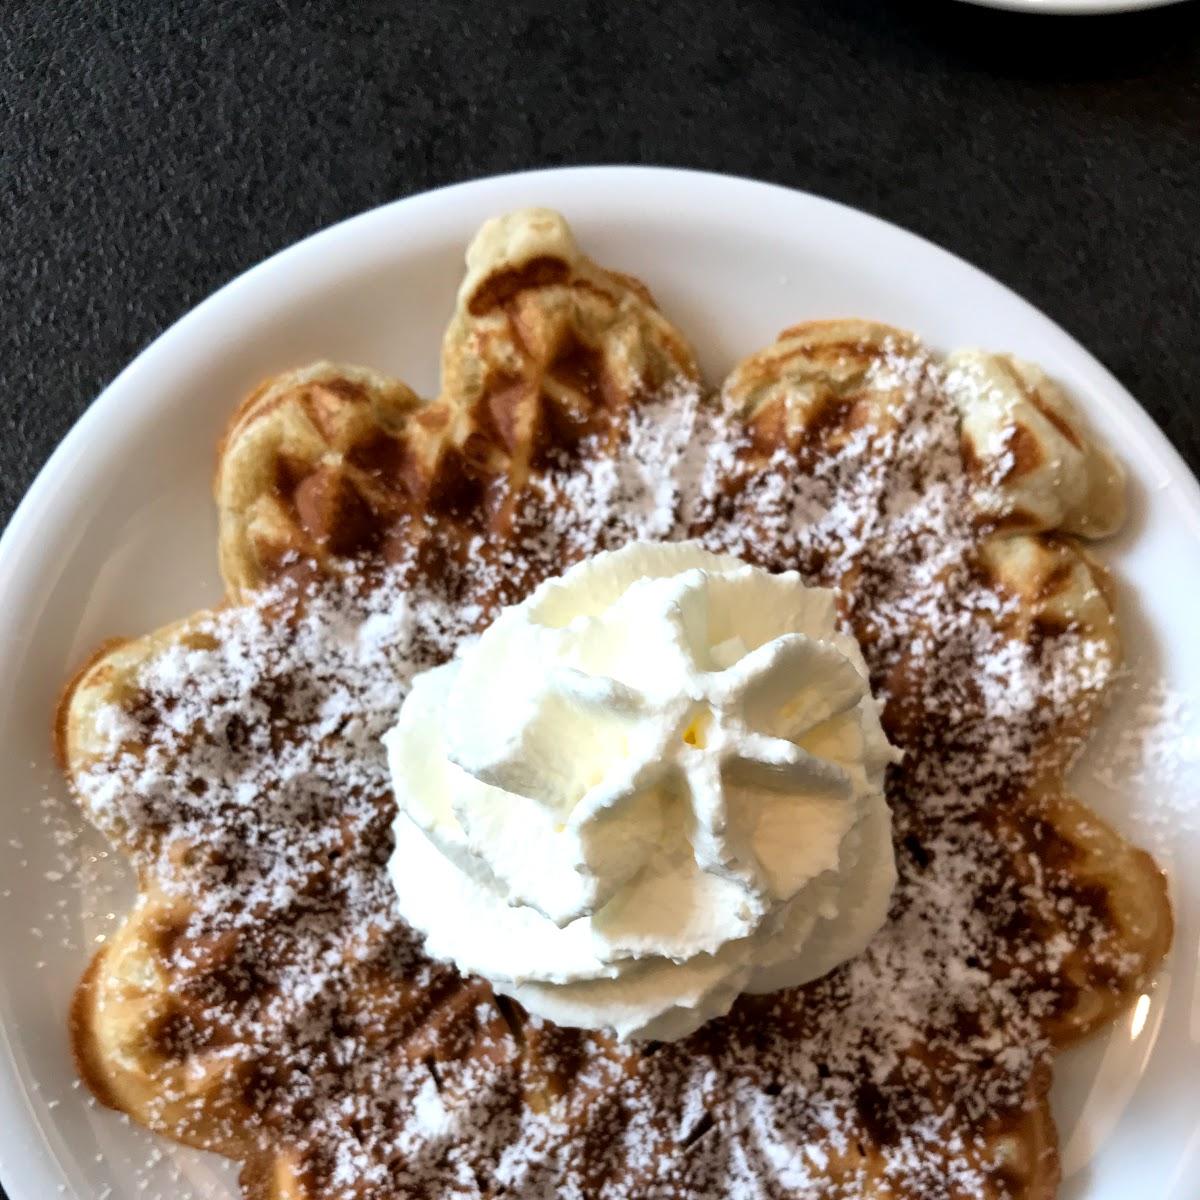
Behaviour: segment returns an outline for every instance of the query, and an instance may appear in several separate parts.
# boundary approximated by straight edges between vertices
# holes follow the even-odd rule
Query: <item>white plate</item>
[[[1126,12],[1137,10],[1161,7],[1181,2],[1181,0],[966,0],[966,2],[985,7],[1034,13],[1062,15],[1089,15]]]
[[[530,203],[560,207],[595,258],[644,277],[666,310],[698,345],[711,379],[788,324],[810,317],[856,314],[911,327],[942,348],[977,343],[1034,358],[1070,388],[1126,459],[1133,480],[1134,516],[1107,556],[1124,585],[1120,599],[1135,683],[1183,692],[1184,706],[1159,728],[1147,762],[1116,753],[1146,692],[1126,694],[1077,776],[1084,797],[1155,851],[1171,872],[1179,926],[1173,958],[1148,996],[1115,1029],[1061,1060],[1053,1097],[1063,1142],[1066,1198],[1194,1200],[1200,1185],[1200,1005],[1198,979],[1200,816],[1188,803],[1200,790],[1200,657],[1193,599],[1200,594],[1200,489],[1163,436],[1112,376],[1047,318],[974,268],[904,231],[829,201],[754,182],[671,170],[601,168],[531,173],[471,183],[391,204],[319,234],[247,273],[184,318],[126,369],[84,416],[38,477],[0,545],[0,777],[5,783],[0,859],[0,1175],[14,1200],[225,1196],[233,1194],[227,1164],[150,1138],[89,1101],[76,1082],[65,1035],[67,1000],[92,947],[112,929],[128,894],[118,866],[74,816],[50,754],[50,712],[67,674],[106,636],[144,632],[219,597],[210,488],[214,444],[233,405],[259,378],[319,356],[363,362],[400,375],[426,393],[435,386],[439,334],[450,310],[466,241],[483,218]]]

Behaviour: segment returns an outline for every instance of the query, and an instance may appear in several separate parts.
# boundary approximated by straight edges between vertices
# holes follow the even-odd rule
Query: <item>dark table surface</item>
[[[540,165],[592,162],[672,163],[756,176],[828,195],[905,225],[963,255],[1031,299],[1105,361],[1149,410],[1196,469],[1200,463],[1200,0],[1146,13],[1095,18],[1036,17],[982,10],[944,0],[712,0],[700,3],[552,0],[510,5],[448,0],[205,0],[147,3],[143,0],[7,0],[0,13],[0,523],[5,522],[50,451],[100,389],[141,347],[220,284],[281,247],[338,219],[396,197],[468,177]]]

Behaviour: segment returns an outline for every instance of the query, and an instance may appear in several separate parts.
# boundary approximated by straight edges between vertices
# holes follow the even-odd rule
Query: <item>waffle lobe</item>
[[[216,486],[226,604],[136,640],[103,647],[65,690],[58,721],[63,762],[85,812],[135,864],[141,891],[118,933],[96,954],[74,998],[71,1036],[83,1077],[102,1101],[171,1138],[237,1159],[247,1200],[478,1196],[1052,1197],[1059,1175],[1047,1094],[1054,1051],[1111,1022],[1145,984],[1170,945],[1171,917],[1158,867],[1070,795],[1063,778],[1094,723],[1121,661],[1110,579],[1080,543],[1120,525],[1122,474],[1051,380],[1003,355],[941,360],[906,333],[860,320],[801,324],[737,366],[718,393],[702,386],[691,351],[639,282],[588,261],[557,214],[530,209],[488,222],[477,237],[443,348],[442,390],[432,402],[370,369],[321,363],[269,379],[236,409],[221,447]],[[907,753],[888,781],[900,878],[888,923],[863,955],[802,989],[740,999],[730,1014],[676,1044],[621,1046],[601,1033],[553,1028],[427,955],[394,911],[386,870],[393,805],[380,739],[410,681],[538,583],[586,555],[637,538],[686,539],[841,590],[843,624],[861,640],[891,739]]]

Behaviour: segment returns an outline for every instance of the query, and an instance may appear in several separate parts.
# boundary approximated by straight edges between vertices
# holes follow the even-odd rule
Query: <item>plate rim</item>
[[[1042,15],[1074,16],[1111,15],[1160,8],[1182,3],[1184,0],[960,0],[977,7]]]
[[[859,208],[800,189],[743,176],[671,167],[628,165],[585,165],[501,173],[455,183],[389,201],[325,227],[283,248],[229,280],[173,322],[137,354],[94,398],[48,458],[18,505],[0,539],[0,615],[16,610],[15,600],[42,575],[45,555],[29,554],[54,503],[56,483],[88,449],[92,428],[113,417],[124,391],[142,375],[153,370],[218,311],[236,303],[239,297],[302,265],[307,257],[332,252],[339,239],[354,238],[362,227],[384,219],[419,220],[421,208],[519,184],[533,194],[544,181],[569,177],[610,187],[629,175],[664,188],[713,189],[749,196],[767,190],[779,198],[826,207],[844,220],[863,221],[929,259],[969,274],[1058,341],[1074,361],[1094,375],[1123,418],[1132,423],[1166,473],[1168,489],[1181,517],[1188,518],[1200,537],[1200,481],[1152,417],[1099,359],[1057,322],[999,280],[953,252],[904,227]],[[0,1174],[11,1200],[41,1200],[45,1195],[69,1194],[70,1185],[25,1086],[14,1048],[21,1040],[0,1014],[0,1126],[9,1134],[0,1153]],[[20,640],[11,620],[0,618],[0,662],[7,658]],[[1029,0],[998,0],[1005,7],[1027,4]],[[63,531],[51,523],[50,545]],[[132,422],[139,413],[131,411],[124,419]]]

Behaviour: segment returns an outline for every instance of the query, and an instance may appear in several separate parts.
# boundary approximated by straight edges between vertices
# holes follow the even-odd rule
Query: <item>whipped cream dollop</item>
[[[429,952],[487,980],[535,1013],[565,1025],[613,1029],[619,1037],[678,1038],[728,1010],[738,994],[801,985],[861,951],[885,918],[896,873],[882,776],[893,758],[856,640],[836,630],[833,592],[805,587],[795,572],[772,574],[689,544],[635,543],[584,561],[507,610],[453,661],[417,676],[386,743],[398,807],[390,871],[402,916],[426,937]]]

